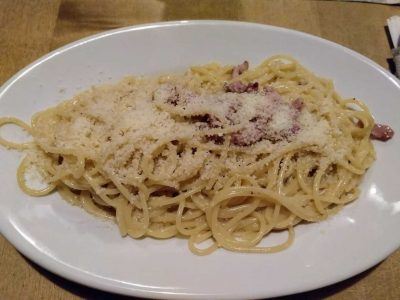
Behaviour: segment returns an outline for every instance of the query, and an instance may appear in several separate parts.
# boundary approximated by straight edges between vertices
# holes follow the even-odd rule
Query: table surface
[[[77,39],[102,31],[135,24],[172,20],[191,19],[227,19],[261,23],[290,28],[320,36],[348,47],[370,58],[385,68],[389,68],[388,59],[391,55],[385,27],[387,17],[400,13],[400,6],[394,6],[353,2],[330,1],[280,0],[273,1],[241,0],[188,0],[119,0],[115,1],[103,0],[0,0],[0,85],[15,73],[29,63],[52,50]],[[0,235],[0,299],[53,299],[100,298],[121,297],[82,286],[52,274],[30,261],[15,250],[11,244]],[[400,249],[374,268],[352,278],[334,285],[281,299],[297,298],[362,299],[400,299]]]

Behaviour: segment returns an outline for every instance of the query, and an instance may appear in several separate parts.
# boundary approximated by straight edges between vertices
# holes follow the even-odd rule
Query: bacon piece
[[[220,127],[220,122],[218,118],[209,114],[204,114],[206,115],[200,115],[192,116],[190,117],[192,121],[197,122],[207,123],[211,128],[216,128]]]
[[[224,88],[226,92],[241,93],[242,93],[246,92],[247,88],[247,85],[240,81],[236,81],[228,84],[225,84]]]
[[[207,135],[206,138],[208,141],[212,141],[216,144],[218,145],[222,145],[223,144],[225,140],[223,136],[215,135]]]
[[[232,78],[235,78],[242,74],[244,71],[248,70],[249,66],[249,65],[248,61],[244,61],[243,63],[238,65],[233,68],[232,74]]]
[[[358,120],[356,124],[356,126],[360,128],[364,128],[364,125],[362,121],[360,120]]]
[[[247,85],[240,81],[235,81],[229,84],[225,84],[224,88],[226,92],[242,93],[247,92],[257,92],[258,90],[258,82],[252,83],[247,84]],[[249,68],[249,64],[248,61],[244,61],[243,63],[238,65],[233,68],[232,73],[232,78],[235,78],[239,76]]]
[[[293,107],[293,124],[290,130],[291,135],[292,134],[296,134],[300,129],[301,128],[298,119],[300,114],[304,106],[304,103],[302,99],[300,98],[296,98],[291,104],[292,109]]]
[[[178,195],[179,194],[178,190],[172,187],[166,186],[164,186],[153,192],[152,191],[151,196],[160,196],[173,197]]]
[[[247,85],[240,81],[235,81],[224,85],[224,89],[226,92],[241,93],[257,92],[258,90],[259,85],[258,82],[248,83]]]
[[[298,98],[294,100],[291,104],[294,109],[299,112],[303,109],[304,105],[304,103],[302,99],[300,98]]]
[[[260,117],[256,117],[251,120],[250,126],[238,132],[231,134],[231,143],[237,146],[249,146],[259,141],[265,137],[266,133],[266,127],[271,118]]]
[[[264,134],[261,130],[259,130],[254,127],[252,128],[246,128],[245,130],[235,133],[231,134],[231,143],[237,146],[249,146],[259,141],[263,138]]]
[[[293,125],[290,130],[292,134],[296,134],[300,129],[300,126],[297,121],[293,124]]]
[[[371,132],[370,137],[372,139],[374,139],[382,141],[386,141],[392,138],[394,134],[394,132],[392,128],[387,125],[379,124],[375,124]]]
[[[259,84],[258,82],[253,82],[255,83],[250,83],[247,85],[246,92],[250,93],[251,92],[258,92]]]

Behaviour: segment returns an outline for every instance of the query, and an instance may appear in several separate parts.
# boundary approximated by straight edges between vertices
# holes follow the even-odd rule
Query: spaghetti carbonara
[[[234,251],[265,253],[280,251],[291,245],[294,239],[294,226],[301,222],[317,222],[327,218],[358,197],[360,179],[376,158],[370,135],[375,124],[366,106],[356,99],[342,99],[335,91],[331,81],[318,77],[303,67],[291,57],[275,55],[253,69],[249,69],[247,62],[237,66],[222,66],[216,63],[191,67],[186,73],[151,77],[127,77],[117,84],[94,87],[56,106],[34,114],[30,126],[15,118],[0,118],[0,126],[10,123],[20,126],[33,136],[32,142],[20,144],[0,138],[0,144],[27,152],[17,172],[18,184],[28,195],[41,196],[57,190],[65,200],[86,210],[92,214],[114,220],[123,236],[138,238],[146,236],[162,239],[178,236],[186,237],[191,251],[199,255],[209,254],[219,247]],[[284,243],[268,247],[260,246],[260,241],[272,232],[287,230],[288,238]],[[42,190],[34,189],[26,178],[26,173],[36,167],[47,184]],[[390,138],[393,133],[386,129],[383,134]]]

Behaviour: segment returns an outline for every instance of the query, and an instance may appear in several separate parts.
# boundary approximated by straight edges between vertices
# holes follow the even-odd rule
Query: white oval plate
[[[32,198],[22,193],[17,186],[15,173],[22,154],[0,148],[0,202],[0,228],[3,235],[22,253],[40,265],[57,274],[77,282],[101,289],[124,294],[146,297],[179,298],[252,298],[269,297],[300,292],[325,286],[350,277],[376,264],[398,248],[400,244],[400,185],[398,181],[400,137],[397,135],[388,143],[376,143],[377,161],[363,180],[362,193],[357,201],[347,206],[337,215],[324,222],[297,226],[295,244],[283,252],[268,255],[232,253],[222,249],[206,257],[195,256],[187,249],[187,241],[182,239],[158,240],[148,238],[141,240],[121,238],[116,225],[98,219],[63,201],[57,193],[43,198]],[[215,61],[233,64],[249,60],[253,66],[269,56],[276,54],[290,54],[315,73],[334,80],[337,90],[344,96],[361,98],[367,103],[377,120],[391,125],[395,131],[400,132],[400,85],[397,79],[370,60],[344,47],[311,35],[276,27],[247,23],[220,21],[182,21],[135,26],[102,33],[73,43],[52,52],[25,68],[8,81],[0,91],[0,116],[15,116],[28,121],[33,113],[55,104],[92,85],[116,80],[128,74],[149,74],[182,70],[191,65]],[[275,235],[274,240],[283,238]]]

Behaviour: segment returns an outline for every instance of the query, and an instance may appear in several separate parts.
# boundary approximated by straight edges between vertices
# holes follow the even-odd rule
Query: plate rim
[[[84,271],[58,260],[39,250],[14,226],[6,218],[0,205],[0,232],[18,251],[41,267],[61,277],[99,290],[126,295],[162,299],[184,299],[188,298],[195,299],[205,299],[212,296],[222,299],[240,299],[249,295],[249,293],[238,294],[234,296],[227,293],[220,294],[216,293],[194,293],[182,291],[171,292],[163,289],[153,289],[149,287],[142,287],[133,283],[128,284],[121,282],[117,284],[115,280]],[[54,50],[40,57],[29,64],[3,83],[0,89],[0,106],[4,94],[20,79],[38,66],[56,56],[87,43],[113,35],[121,34],[132,31],[146,30],[167,27],[194,26],[213,26],[223,25],[245,27],[256,27],[276,31],[287,32],[318,41],[340,50],[350,55],[368,65],[380,73],[400,90],[400,80],[377,63],[363,55],[342,45],[318,36],[292,29],[259,23],[223,20],[180,20],[174,21],[147,23],[123,27],[105,31],[76,40]],[[367,270],[382,261],[397,250],[400,246],[400,240],[392,247],[363,266],[329,280],[324,280],[314,284],[309,284],[300,288],[289,288],[284,292],[278,291],[267,296],[268,297],[284,296],[296,293],[300,293],[320,288],[343,281]],[[267,295],[260,292],[252,293],[251,298],[261,298]]]

